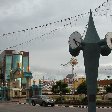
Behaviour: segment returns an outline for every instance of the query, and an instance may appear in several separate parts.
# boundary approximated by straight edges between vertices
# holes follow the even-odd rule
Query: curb
[[[112,107],[98,107],[100,106],[96,107],[97,108],[104,108],[104,109],[108,108],[112,108]]]
[[[56,106],[60,106],[73,108],[75,107],[82,108],[89,108],[86,106],[78,105],[80,106],[76,105],[57,105],[59,104],[55,105]]]
[[[84,108],[88,108],[88,106],[78,105],[80,106],[74,105],[54,105],[57,106],[69,107],[74,108],[72,107]],[[112,108],[112,107],[106,106],[108,107],[100,106],[95,107],[98,108],[104,108],[104,109],[108,108]]]
[[[88,106],[78,105],[63,105],[55,104],[55,106],[62,107],[67,107],[72,108],[76,107],[81,108],[88,108]],[[108,107],[102,106],[98,106],[95,108],[99,108],[102,109],[100,108],[108,109],[106,108],[111,109],[112,107],[106,106]],[[28,103],[24,103],[19,102],[19,103],[16,104],[30,104]]]
[[[30,104],[28,103],[24,103],[19,102],[19,103],[16,104]]]

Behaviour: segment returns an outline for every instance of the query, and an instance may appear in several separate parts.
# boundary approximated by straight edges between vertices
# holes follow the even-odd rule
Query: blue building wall
[[[23,62],[24,72],[25,72],[29,71],[27,70],[29,65],[29,57],[28,56],[24,56],[23,58]]]
[[[20,68],[22,68],[22,55],[20,54],[15,54],[13,55],[12,66],[13,64],[12,69],[14,70],[18,68],[18,62],[20,64]]]
[[[10,75],[12,62],[12,56],[10,55],[6,55],[6,64],[5,62],[6,66],[5,73],[5,78],[6,80],[10,79]]]

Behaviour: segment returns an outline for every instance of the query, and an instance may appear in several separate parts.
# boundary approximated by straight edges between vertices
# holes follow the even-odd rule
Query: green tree
[[[63,82],[64,81],[59,80],[61,81],[57,81],[55,86],[54,84],[52,87],[52,92],[56,94],[59,93],[61,96],[61,94],[65,94],[70,92],[70,89],[68,88],[68,84]]]
[[[87,92],[87,85],[85,80],[84,82],[80,84],[77,88],[77,93],[80,94],[85,94],[86,96]],[[97,88],[97,93],[99,90],[97,86]]]
[[[85,94],[86,96],[87,92],[87,85],[85,80],[84,82],[80,84],[77,88],[77,93],[80,94]]]
[[[111,85],[106,87],[106,92],[108,93],[112,93],[112,84],[109,84]]]

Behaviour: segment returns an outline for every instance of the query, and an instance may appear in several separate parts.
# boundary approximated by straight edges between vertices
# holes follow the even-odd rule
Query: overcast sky
[[[53,23],[53,22],[62,20],[66,18],[77,16],[78,14],[82,14],[89,12],[90,8],[92,11],[100,5],[105,2],[107,1],[105,0],[52,0],[0,0],[0,36],[1,34],[0,41],[0,47],[2,51],[9,47],[20,43],[24,43],[26,41],[35,38],[37,38],[29,43],[25,44],[12,49],[20,51],[22,50],[27,51],[29,51],[30,55],[30,67],[33,74],[34,78],[38,79],[43,77],[53,79],[61,79],[65,77],[66,77],[66,75],[71,73],[71,65],[69,64],[65,67],[61,66],[61,64],[66,64],[71,58],[72,57],[69,52],[68,41],[69,37],[74,31],[78,31],[82,35],[85,29],[85,27],[88,21],[89,15],[85,14],[84,17],[79,18],[78,21],[71,20],[72,24],[65,27],[62,26],[65,24],[70,22],[66,21],[61,22],[63,23],[53,24],[44,28],[40,28],[39,30],[36,29],[25,32],[18,33],[18,31],[26,29],[30,29],[40,25],[43,25],[49,23]],[[105,38],[105,36],[108,32],[112,32],[112,16],[111,18],[112,12],[110,7],[108,13],[106,11],[102,12],[100,10],[98,15],[97,13],[93,18],[94,18],[96,28],[100,38]],[[100,61],[99,78],[106,78],[106,75],[110,75],[112,74],[112,70],[110,70],[110,68],[112,69],[112,53],[107,57],[100,57]],[[77,75],[84,74],[84,63],[82,51],[81,52],[78,57],[76,57],[78,61],[78,65],[75,67],[75,71]],[[51,34],[47,35],[46,35],[41,38],[39,37],[44,33],[48,33],[55,29],[59,29]],[[6,36],[1,36],[5,33],[9,33],[10,32],[16,32],[16,33]],[[107,7],[112,6],[112,5],[111,1],[109,4],[104,7]],[[106,16],[100,16],[101,13],[106,14]]]

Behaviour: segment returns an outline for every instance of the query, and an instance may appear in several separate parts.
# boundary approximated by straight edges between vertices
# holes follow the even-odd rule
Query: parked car
[[[32,96],[30,99],[32,105],[35,106],[37,104],[39,104],[41,106],[48,106],[49,105],[54,106],[55,105],[55,101],[47,96],[43,95],[35,95],[37,96]]]

